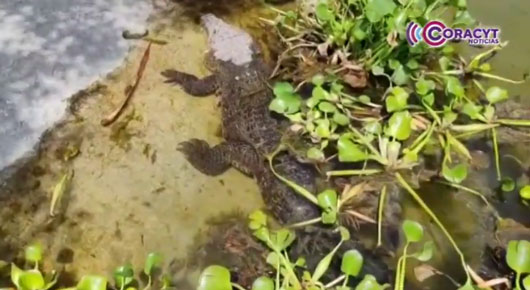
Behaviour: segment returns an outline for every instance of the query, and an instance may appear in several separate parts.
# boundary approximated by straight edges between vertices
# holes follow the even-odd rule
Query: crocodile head
[[[201,17],[202,26],[207,30],[209,46],[213,57],[216,61],[230,62],[238,66],[243,66],[252,62],[256,49],[254,45],[253,40],[250,35],[243,30],[229,24],[212,14],[206,14]]]

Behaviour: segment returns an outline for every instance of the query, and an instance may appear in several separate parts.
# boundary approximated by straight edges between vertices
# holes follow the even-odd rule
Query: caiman
[[[233,167],[256,179],[266,206],[280,223],[287,224],[310,220],[320,216],[319,208],[297,193],[274,175],[267,161],[267,156],[276,151],[282,140],[282,122],[271,115],[268,106],[273,97],[273,93],[267,82],[272,69],[265,60],[261,50],[248,33],[230,25],[213,15],[208,14],[201,17],[201,22],[207,33],[210,51],[206,60],[209,68],[214,72],[210,75],[202,78],[176,70],[167,70],[162,73],[168,83],[179,85],[184,91],[193,96],[206,96],[218,93],[221,110],[224,142],[211,146],[204,140],[194,139],[181,143],[179,149],[194,168],[206,175],[214,176],[225,172],[228,168]],[[317,190],[316,181],[319,177],[313,165],[301,163],[289,153],[281,153],[275,159],[274,168],[277,173],[303,187],[314,194]],[[313,233],[305,233],[305,229],[297,232],[299,242],[304,244],[304,236],[309,237],[308,246],[299,245],[292,252],[304,253],[308,259],[308,266],[316,266],[316,262],[334,248],[339,238],[339,234],[326,229],[313,228]],[[348,249],[357,248],[365,255],[365,271],[374,275],[382,282],[389,280],[389,271],[384,263],[362,247],[358,241],[351,240],[343,245],[337,255]],[[319,238],[314,235],[315,230],[324,238]]]
[[[222,113],[222,131],[225,141],[212,147],[203,140],[193,139],[180,144],[179,150],[184,154],[193,167],[204,174],[214,176],[222,173],[232,166],[256,179],[266,205],[275,217],[282,223],[292,223],[308,220],[319,216],[318,208],[313,204],[292,190],[274,175],[266,161],[265,157],[274,152],[280,144],[282,136],[279,121],[269,114],[268,105],[274,96],[266,81],[271,71],[264,58],[261,50],[248,33],[224,22],[212,14],[207,14],[201,17],[202,24],[207,32],[210,50],[207,60],[208,67],[215,71],[212,75],[202,78],[175,70],[167,70],[162,73],[166,78],[166,82],[180,85],[184,91],[193,96],[206,96],[217,92]],[[313,193],[316,191],[316,170],[308,165],[298,163],[295,158],[283,153],[276,158],[275,169],[278,173],[302,186]]]

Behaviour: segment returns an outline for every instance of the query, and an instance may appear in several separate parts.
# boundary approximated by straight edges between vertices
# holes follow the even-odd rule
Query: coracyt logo
[[[467,40],[470,45],[495,45],[500,43],[499,35],[500,33],[500,28],[478,28],[472,29],[450,28],[440,21],[430,21],[423,27],[414,22],[409,23],[406,33],[407,39],[410,45],[414,46],[421,41],[423,41],[431,47],[439,47],[444,45],[448,40]]]

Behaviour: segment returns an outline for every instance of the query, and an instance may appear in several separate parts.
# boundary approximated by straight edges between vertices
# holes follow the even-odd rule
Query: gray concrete
[[[37,142],[42,133],[60,119],[64,113],[68,97],[87,86],[119,65],[125,56],[131,44],[121,37],[122,30],[142,31],[145,27],[147,18],[152,9],[151,1],[145,0],[2,0],[0,4],[0,170],[31,150]]]

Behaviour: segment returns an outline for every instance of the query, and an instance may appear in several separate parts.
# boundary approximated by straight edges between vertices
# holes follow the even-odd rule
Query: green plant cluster
[[[334,289],[343,290],[353,289],[348,286],[349,278],[359,277],[363,264],[363,257],[359,251],[352,249],[345,252],[342,257],[341,264],[342,276],[324,285],[322,278],[329,269],[332,261],[335,257],[338,250],[350,237],[348,230],[342,227],[337,228],[341,236],[341,241],[335,246],[333,250],[321,259],[312,273],[306,268],[305,259],[301,257],[291,263],[288,253],[288,248],[296,239],[295,233],[288,228],[272,229],[268,226],[267,216],[259,210],[252,213],[249,218],[249,226],[255,237],[266,245],[271,250],[266,259],[267,263],[274,269],[276,274],[274,278],[264,276],[256,279],[252,286],[252,290],[299,290],[303,289],[312,290]],[[213,265],[206,268],[200,276],[198,290],[229,290],[233,287],[244,290],[242,286],[232,283],[229,270],[219,265]],[[359,283],[355,286],[354,290],[380,290],[387,289],[390,285],[380,285],[372,275],[365,275]]]
[[[28,270],[18,266],[14,263],[11,263],[10,279],[13,285],[17,290],[41,290],[56,289],[59,274],[54,270],[49,273],[43,273],[39,266],[43,258],[42,251],[42,247],[38,242],[27,247],[26,246],[24,258],[27,265],[32,265]],[[140,280],[135,277],[134,270],[130,264],[126,264],[115,269],[113,274],[114,282],[113,288],[123,290],[136,290]],[[106,290],[109,286],[107,277],[99,275],[83,275],[75,287],[65,287],[62,286],[57,289],[66,290]],[[158,253],[153,252],[148,254],[144,265],[143,274],[148,280],[143,289],[146,290],[150,289],[152,285],[152,281],[155,269],[160,268],[162,261],[162,256]],[[170,288],[170,282],[169,277],[164,275],[160,278],[161,289],[165,290]],[[9,267],[8,263],[0,261],[0,270],[5,267]]]
[[[405,188],[442,230],[460,257],[467,279],[462,289],[473,289],[470,270],[460,249],[444,226],[399,172],[420,165],[424,156],[433,152],[440,152],[442,157],[438,174],[446,180],[446,184],[481,197],[486,204],[491,207],[487,199],[478,192],[460,184],[467,178],[471,154],[465,144],[468,138],[490,136],[493,145],[497,175],[504,191],[514,190],[515,182],[501,175],[497,130],[504,126],[530,126],[530,120],[507,119],[497,115],[498,105],[510,98],[507,90],[489,82],[523,83],[492,74],[490,60],[506,43],[493,47],[467,60],[458,53],[455,45],[449,44],[442,48],[431,48],[422,43],[412,47],[406,42],[405,27],[411,20],[421,24],[444,17],[445,23],[451,27],[471,28],[477,23],[469,14],[465,0],[330,0],[319,2],[313,16],[292,11],[282,12],[275,23],[282,39],[288,47],[286,54],[302,63],[312,57],[329,68],[300,83],[281,81],[273,85],[274,97],[268,109],[288,118],[292,124],[291,129],[299,134],[310,145],[303,157],[318,163],[335,159],[342,163],[350,164],[352,169],[327,171],[327,176],[371,175],[384,172],[393,174],[400,185]],[[347,77],[352,75],[366,75],[367,83],[356,86]],[[307,191],[280,176],[278,176],[298,192],[312,200]],[[302,96],[298,89],[309,82],[312,90],[309,96]],[[322,221],[331,219],[326,215],[336,212],[336,206],[323,210]],[[524,187],[520,194],[523,199],[530,195]],[[282,54],[278,67],[287,56]],[[398,279],[397,290],[403,281]]]

